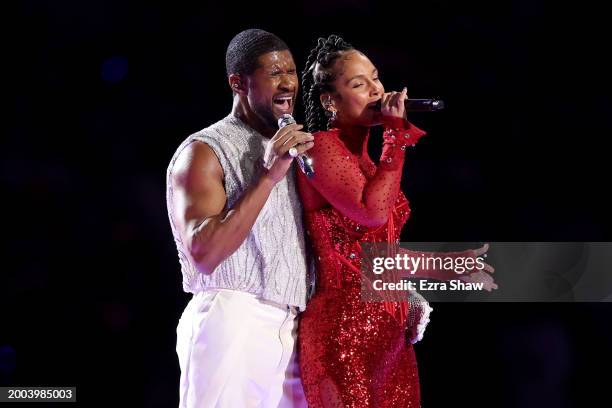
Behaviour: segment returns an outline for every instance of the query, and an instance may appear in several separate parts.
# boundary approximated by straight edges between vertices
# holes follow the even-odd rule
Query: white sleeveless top
[[[227,198],[226,209],[232,207],[254,181],[263,157],[265,147],[269,140],[231,114],[220,121],[190,136],[179,146],[170,163],[167,172],[167,204],[170,222],[179,257],[182,273],[184,291],[194,293],[210,288],[220,288],[238,290],[254,294],[260,298],[305,309],[310,279],[307,268],[306,252],[302,219],[302,209],[296,189],[294,163],[283,180],[276,184],[247,237],[235,252],[226,259],[209,275],[199,273],[175,225],[173,204],[172,173],[175,162],[184,148],[195,141],[205,142],[214,151],[224,172],[224,185]]]

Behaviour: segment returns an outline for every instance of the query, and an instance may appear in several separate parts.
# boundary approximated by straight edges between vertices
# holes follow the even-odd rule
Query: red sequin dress
[[[299,171],[298,186],[304,207],[306,227],[315,252],[317,271],[316,291],[301,318],[299,339],[302,380],[309,407],[420,407],[420,395],[417,365],[413,348],[405,338],[405,318],[408,306],[406,302],[397,303],[361,302],[360,263],[360,242],[395,242],[399,239],[400,231],[410,214],[409,202],[399,189],[406,146],[412,145],[425,133],[404,120],[396,118],[385,127],[383,149],[378,166],[367,155],[367,134],[359,140],[349,139],[337,129],[315,133],[315,146],[308,152],[314,161],[316,176],[309,180]]]

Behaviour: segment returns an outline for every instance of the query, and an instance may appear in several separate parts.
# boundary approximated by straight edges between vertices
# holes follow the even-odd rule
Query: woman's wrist
[[[410,122],[407,121],[404,117],[392,116],[383,116],[382,119],[383,126],[387,129],[404,130],[408,130],[411,126]]]
[[[394,132],[385,131],[383,134],[383,148],[380,160],[380,165],[383,169],[390,170],[394,170],[400,168],[404,162],[405,152],[406,148],[401,140],[401,136]]]
[[[409,146],[414,146],[419,139],[427,133],[420,129],[419,129],[404,118],[387,116],[383,124],[384,128],[383,137],[386,143],[390,142],[400,147],[401,150],[405,150]]]

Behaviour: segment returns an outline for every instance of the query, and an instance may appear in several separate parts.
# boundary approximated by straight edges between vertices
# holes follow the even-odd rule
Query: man
[[[301,154],[313,146],[313,135],[300,131],[302,125],[292,124],[278,130],[277,120],[284,113],[292,113],[298,90],[296,67],[287,45],[273,34],[252,28],[236,35],[229,44],[226,56],[228,81],[233,93],[232,112],[226,118],[188,137],[180,146],[172,159],[167,172],[167,200],[170,221],[182,269],[184,290],[195,294],[181,317],[177,330],[177,352],[181,369],[180,407],[268,407],[305,405],[295,353],[297,312],[305,308],[308,281],[300,203],[295,188],[293,159],[287,152],[293,147]]]

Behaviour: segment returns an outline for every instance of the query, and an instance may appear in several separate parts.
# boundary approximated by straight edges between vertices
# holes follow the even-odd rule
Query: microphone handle
[[[436,111],[444,109],[444,101],[437,99],[405,99],[405,105],[406,111],[411,112],[427,112]]]
[[[314,172],[313,162],[311,158],[305,154],[301,154],[296,157],[299,166],[302,171],[308,178],[312,178],[313,177],[315,173]]]
[[[438,111],[444,109],[444,101],[437,99],[407,99],[403,102],[405,103],[405,108],[407,112],[427,112]],[[379,100],[376,106],[380,111],[381,105],[381,101]]]

